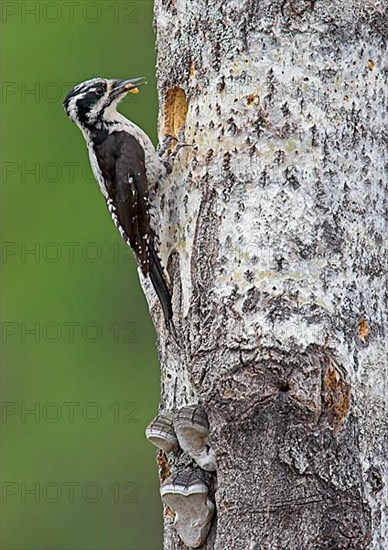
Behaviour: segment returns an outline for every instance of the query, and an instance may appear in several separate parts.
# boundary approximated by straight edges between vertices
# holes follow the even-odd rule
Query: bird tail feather
[[[161,304],[166,322],[167,323],[172,319],[172,311],[171,294],[167,285],[161,261],[155,248],[151,246],[150,257],[150,266],[149,275],[154,288]]]

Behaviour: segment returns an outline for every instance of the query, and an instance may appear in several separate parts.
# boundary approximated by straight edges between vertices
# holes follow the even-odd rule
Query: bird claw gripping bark
[[[166,134],[163,138],[161,142],[158,146],[157,151],[160,157],[163,157],[170,149],[172,142],[176,143],[174,150],[165,158],[162,159],[165,167],[166,167],[167,173],[171,173],[173,168],[174,162],[181,149],[185,147],[192,147],[193,145],[185,141],[185,133],[184,128],[181,128],[178,133],[178,138],[170,134]]]

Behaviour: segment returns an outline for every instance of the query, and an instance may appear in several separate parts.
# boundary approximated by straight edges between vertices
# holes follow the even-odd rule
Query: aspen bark
[[[383,0],[212,0],[155,0],[160,110],[159,133],[176,133],[185,124],[186,141],[194,146],[181,151],[170,177],[157,191],[156,201],[160,210],[162,252],[172,283],[175,331],[166,329],[157,303],[146,283],[146,290],[157,329],[162,378],[160,412],[173,411],[188,403],[201,403],[207,411],[217,463],[215,494],[217,513],[204,548],[221,550],[328,549],[388,549],[387,472],[386,258],[387,120],[387,64],[388,12]],[[171,511],[165,510],[165,550],[185,548],[171,524]],[[159,454],[162,480],[182,460]]]

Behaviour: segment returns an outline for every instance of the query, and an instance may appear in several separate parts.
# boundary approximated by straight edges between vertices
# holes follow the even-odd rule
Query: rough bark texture
[[[166,330],[155,300],[146,287],[158,329],[162,379],[161,411],[173,411],[185,404],[200,402],[208,413],[218,465],[215,493],[217,517],[204,548],[211,549],[388,549],[387,488],[387,454],[386,288],[385,271],[387,156],[387,67],[388,15],[384,0],[212,0],[155,0],[161,131],[175,131],[186,116],[186,140],[196,147],[182,151],[170,179],[158,192],[163,228],[161,232],[162,250],[172,280],[175,333]],[[165,550],[185,548],[171,525],[171,510],[166,510]],[[185,456],[159,455],[162,478],[185,461]]]

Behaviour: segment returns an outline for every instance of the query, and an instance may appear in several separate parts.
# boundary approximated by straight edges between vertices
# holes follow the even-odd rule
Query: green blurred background
[[[111,221],[103,199],[90,172],[86,148],[81,133],[66,117],[61,104],[71,85],[96,76],[119,78],[146,76],[150,84],[136,96],[130,96],[120,108],[156,140],[157,101],[154,75],[155,58],[151,0],[132,2],[2,2],[1,70],[2,74],[2,163],[2,382],[2,479],[1,548],[7,550],[156,549],[162,548],[162,521],[154,450],[144,439],[144,428],[157,410],[159,398],[159,373],[155,345],[155,335],[130,251],[125,247]]]

